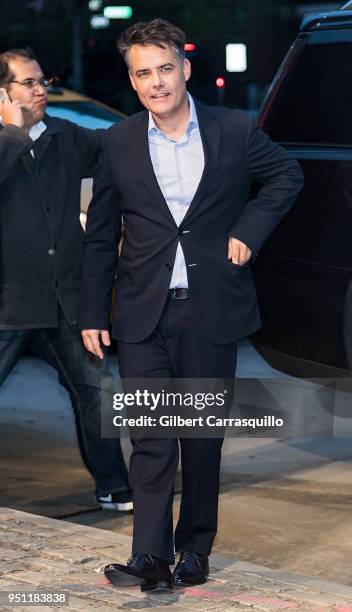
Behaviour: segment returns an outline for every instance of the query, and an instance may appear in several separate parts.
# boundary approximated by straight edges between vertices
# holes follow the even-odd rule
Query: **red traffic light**
[[[225,79],[222,77],[218,77],[216,80],[216,86],[219,88],[224,88],[225,86]]]
[[[196,46],[194,43],[185,43],[184,47],[184,51],[186,52],[190,52],[195,51],[197,47]]]

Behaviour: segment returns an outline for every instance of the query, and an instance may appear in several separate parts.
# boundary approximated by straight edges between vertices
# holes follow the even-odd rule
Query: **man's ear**
[[[186,81],[188,81],[191,75],[191,66],[190,62],[186,57],[183,61],[183,70],[184,76]]]
[[[135,91],[137,90],[134,79],[131,73],[129,71],[128,75],[129,74],[130,81],[132,86]]]

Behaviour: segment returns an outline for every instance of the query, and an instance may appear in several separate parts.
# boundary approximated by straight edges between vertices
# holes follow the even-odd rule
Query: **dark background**
[[[137,100],[129,85],[126,68],[116,49],[116,39],[121,31],[136,21],[162,17],[173,22],[186,31],[187,41],[196,44],[198,50],[187,54],[192,63],[193,72],[189,87],[190,91],[201,100],[210,104],[223,103],[229,106],[237,106],[251,110],[257,109],[284,55],[293,41],[304,13],[341,7],[343,3],[322,2],[316,3],[293,0],[204,0],[145,0],[103,1],[101,6],[129,4],[134,11],[130,20],[111,20],[108,29],[95,30],[89,25],[92,15],[102,13],[102,9],[95,11],[89,10],[89,0],[0,0],[0,51],[10,48],[29,45],[34,49],[47,76],[57,75],[65,86],[85,93],[129,114],[139,109]],[[227,73],[225,66],[225,44],[238,42],[247,44],[248,70],[243,73]],[[216,79],[219,75],[225,78],[225,89],[219,90],[216,85]]]

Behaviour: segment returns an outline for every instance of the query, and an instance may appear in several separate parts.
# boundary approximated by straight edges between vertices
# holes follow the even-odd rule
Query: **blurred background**
[[[300,35],[285,69],[285,79],[274,88],[260,119],[266,132],[301,162],[307,184],[294,208],[253,266],[265,326],[253,345],[246,340],[239,345],[237,378],[251,380],[263,402],[259,406],[275,411],[283,402],[301,428],[305,438],[226,438],[223,452],[219,514],[220,521],[215,550],[232,558],[327,579],[352,586],[350,565],[352,534],[351,510],[352,498],[351,372],[352,356],[352,326],[344,326],[345,318],[352,321],[351,188],[352,149],[350,61],[352,57],[352,12],[334,25],[334,16],[320,28],[320,19]],[[338,10],[345,2],[306,2],[299,0],[171,0],[98,0],[0,0],[0,50],[31,45],[48,77],[58,75],[62,85],[84,96],[66,90],[50,91],[48,112],[90,127],[107,127],[123,118],[117,111],[130,114],[140,109],[138,100],[130,87],[126,68],[115,46],[119,33],[134,22],[160,17],[173,21],[187,33],[186,53],[194,68],[188,89],[203,102],[242,108],[256,115],[272,79],[295,38],[304,15]],[[50,366],[26,354],[0,389],[0,505],[131,535],[132,516],[117,512],[103,512],[92,494],[94,484],[79,455],[73,411],[69,397]],[[305,386],[306,398],[298,392],[307,381],[321,377],[336,380],[334,414],[329,401],[322,402],[324,420],[316,419],[306,408],[318,403],[330,387]],[[91,182],[82,183],[82,223],[91,195]],[[181,480],[176,478],[176,507],[180,501]],[[248,392],[241,405],[254,406],[252,396]],[[122,440],[126,458],[130,452],[129,440]],[[308,436],[313,421],[320,435]],[[117,356],[112,354],[113,371],[117,374]],[[107,104],[109,108],[90,100],[86,95]]]
[[[170,0],[166,3],[160,0],[126,0],[126,5],[112,0],[4,0],[0,0],[0,52],[10,47],[32,46],[47,76],[59,76],[62,85],[95,98],[129,115],[139,109],[139,104],[129,85],[126,69],[115,45],[119,33],[134,22],[160,17],[170,20],[183,29],[187,36],[186,54],[192,63],[193,73],[188,89],[203,102],[238,107],[253,111],[257,110],[280,63],[291,44],[304,14],[339,9],[343,3],[321,2],[313,4],[302,0]]]

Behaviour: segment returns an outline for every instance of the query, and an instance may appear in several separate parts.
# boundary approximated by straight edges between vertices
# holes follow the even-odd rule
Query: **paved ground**
[[[352,588],[331,582],[309,578],[284,571],[275,571],[256,565],[232,560],[220,555],[212,555],[210,579],[205,585],[189,588],[178,588],[170,595],[146,596],[140,592],[140,587],[117,588],[110,585],[101,571],[107,562],[125,562],[130,552],[130,537],[120,534],[113,534],[97,529],[29,514],[5,508],[0,508],[0,535],[2,542],[2,550],[0,568],[0,608],[2,612],[9,612],[15,608],[5,605],[9,594],[20,593],[22,598],[38,592],[53,593],[63,593],[69,598],[68,607],[70,611],[86,612],[90,610],[108,611],[113,610],[137,610],[155,608],[159,611],[175,609],[184,611],[207,610],[226,612],[251,609],[267,611],[293,609],[299,611],[327,611],[352,612]],[[39,606],[22,607],[16,604],[15,609],[19,612],[30,609],[34,612],[65,609],[58,606]]]
[[[258,564],[275,571],[294,572],[352,586],[350,565],[352,541],[351,479],[352,441],[350,430],[350,419],[345,416],[336,420],[332,437],[295,440],[247,439],[226,439],[223,455],[218,535],[214,550],[233,560]],[[100,511],[94,501],[93,483],[83,466],[77,449],[71,408],[65,391],[59,388],[52,370],[34,359],[26,358],[19,365],[0,391],[0,498],[3,506],[50,517],[64,517],[78,525],[85,524],[119,534],[130,535],[132,518],[118,513]],[[240,376],[272,376],[277,375],[245,344],[241,349],[238,372]],[[349,396],[345,401],[345,413],[350,411]],[[130,443],[123,441],[127,457]],[[282,377],[289,387],[293,379]],[[102,553],[102,563],[109,561]],[[176,496],[176,515],[179,496]]]
[[[251,482],[242,481],[222,485],[219,506],[219,527],[214,550],[226,556],[270,567],[324,578],[352,586],[351,559],[352,540],[351,501],[350,483],[351,477],[351,463],[343,461],[326,462],[313,468],[299,470],[282,477],[258,478]],[[97,527],[119,533],[132,534],[132,516],[122,516],[118,513],[94,511],[68,518],[73,522]],[[174,515],[176,521],[179,505],[179,496],[177,494]],[[279,458],[283,453],[278,444],[276,450]],[[259,455],[265,460],[264,450]]]

